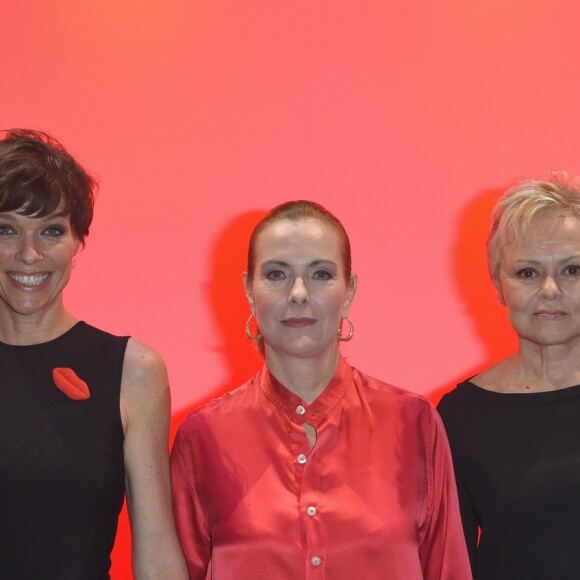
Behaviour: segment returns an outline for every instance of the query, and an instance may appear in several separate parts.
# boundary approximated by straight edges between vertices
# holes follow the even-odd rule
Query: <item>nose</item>
[[[309,302],[309,295],[305,284],[302,277],[297,277],[294,282],[291,289],[289,297],[289,302],[297,304],[304,304]]]
[[[26,236],[22,239],[22,241],[16,257],[21,261],[26,264],[32,264],[35,262],[43,259],[43,256],[38,247],[37,241],[33,238]]]
[[[544,280],[541,289],[541,294],[544,299],[549,300],[553,300],[561,298],[562,292],[560,286],[557,280],[554,276],[548,275]]]

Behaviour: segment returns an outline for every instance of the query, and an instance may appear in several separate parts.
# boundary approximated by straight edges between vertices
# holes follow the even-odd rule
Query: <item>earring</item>
[[[352,322],[348,316],[346,316],[341,320],[341,324],[338,330],[338,337],[339,341],[343,342],[347,342],[349,341],[353,338],[354,334],[354,326]],[[349,326],[349,331],[347,336],[343,337],[342,334],[342,320],[346,320],[348,322]]]
[[[255,318],[255,314],[253,313],[252,313],[247,320],[245,327],[245,333],[247,337],[251,340],[256,342],[261,341],[263,337],[262,336],[259,330],[259,327],[257,330],[257,334],[252,336],[251,332],[250,325],[253,318]]]

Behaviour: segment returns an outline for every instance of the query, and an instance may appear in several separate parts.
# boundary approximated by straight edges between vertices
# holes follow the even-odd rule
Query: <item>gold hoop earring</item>
[[[259,327],[257,330],[257,334],[252,336],[251,332],[250,325],[253,318],[255,318],[255,314],[253,313],[252,313],[247,320],[245,327],[245,333],[246,335],[251,341],[258,342],[263,338],[259,330]]]
[[[346,316],[341,319],[341,324],[338,330],[338,337],[339,341],[343,342],[347,342],[351,340],[353,338],[354,334],[354,326],[352,322],[348,316]],[[349,330],[348,335],[343,337],[342,334],[342,320],[346,320],[348,322],[349,326]]]

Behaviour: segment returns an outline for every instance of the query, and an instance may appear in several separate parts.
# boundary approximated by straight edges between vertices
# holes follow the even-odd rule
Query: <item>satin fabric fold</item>
[[[177,527],[192,579],[314,579],[465,580],[471,578],[457,503],[455,484],[447,440],[438,416],[430,404],[421,397],[367,377],[342,360],[333,379],[321,396],[309,406],[289,391],[270,374],[266,367],[246,384],[190,415],[180,428],[172,453],[173,502]],[[303,425],[305,420],[317,429],[317,441],[311,450]]]

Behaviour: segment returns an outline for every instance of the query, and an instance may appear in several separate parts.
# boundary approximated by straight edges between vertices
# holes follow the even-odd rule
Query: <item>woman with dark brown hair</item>
[[[10,580],[100,580],[109,578],[110,554],[114,542],[118,516],[126,493],[132,529],[134,578],[185,579],[187,574],[174,529],[170,502],[168,450],[169,398],[166,370],[162,359],[150,348],[129,337],[116,337],[79,320],[64,307],[63,292],[70,278],[74,258],[85,241],[92,219],[95,181],[56,140],[44,133],[13,129],[0,140],[0,578]]]

